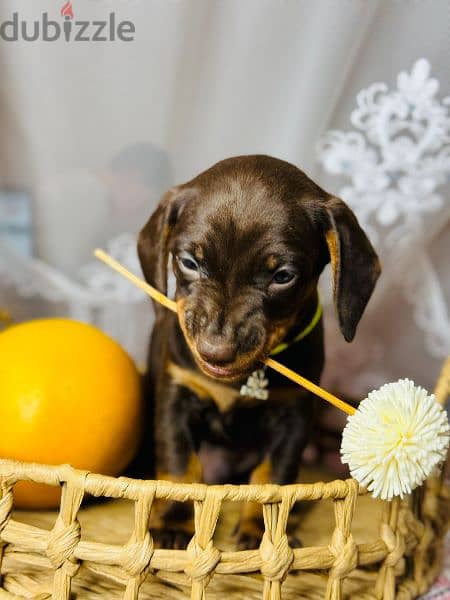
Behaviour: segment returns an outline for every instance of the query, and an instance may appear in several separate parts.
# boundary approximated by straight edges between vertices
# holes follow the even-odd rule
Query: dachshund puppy
[[[345,339],[350,342],[380,273],[379,259],[351,210],[342,201],[325,192],[294,165],[263,155],[234,157],[220,162],[190,181],[169,190],[139,235],[138,250],[144,275],[149,283],[166,294],[168,263],[171,258],[176,279],[176,315],[156,304],[156,322],[152,336],[148,367],[148,394],[154,410],[154,437],[157,478],[183,482],[229,483],[238,482],[289,484],[297,480],[302,452],[312,431],[315,398],[276,373],[267,370],[268,398],[239,392],[253,371],[261,368],[261,361],[276,351],[278,360],[316,383],[320,380],[324,360],[323,333],[317,283],[324,266],[331,261],[334,281],[334,299],[340,328]],[[162,507],[153,531],[157,543],[166,547],[184,548],[193,533],[191,507],[175,502]],[[250,504],[244,508],[238,531],[238,545],[242,548],[258,547],[263,530],[262,515]]]

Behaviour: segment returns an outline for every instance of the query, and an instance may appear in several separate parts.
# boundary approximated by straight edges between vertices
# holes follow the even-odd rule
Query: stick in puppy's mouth
[[[274,360],[270,358],[266,358],[264,362],[267,366],[318,396],[349,415],[355,414],[356,409],[324,389],[295,372]],[[98,259],[129,280],[129,281],[149,295],[152,299],[174,312],[178,312],[177,303],[166,296],[157,290],[152,286],[134,274],[101,249],[95,249],[94,254]]]

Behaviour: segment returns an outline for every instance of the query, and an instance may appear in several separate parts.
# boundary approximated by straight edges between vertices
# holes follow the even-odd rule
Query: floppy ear
[[[354,214],[344,202],[337,198],[331,197],[325,203],[326,215],[325,236],[333,273],[333,289],[334,301],[340,328],[346,341],[350,342],[353,338],[359,321],[371,296],[381,270],[380,263],[376,253],[366,235],[360,226]]]
[[[167,273],[168,245],[170,229],[169,225],[170,209],[176,191],[172,189],[164,194],[157,208],[151,216],[149,220],[139,234],[137,247],[142,270],[147,281],[149,283],[163,293],[167,294]]]
[[[141,267],[147,282],[164,294],[167,294],[167,272],[170,236],[185,201],[190,193],[175,186],[165,193],[155,211],[139,234],[137,246]]]

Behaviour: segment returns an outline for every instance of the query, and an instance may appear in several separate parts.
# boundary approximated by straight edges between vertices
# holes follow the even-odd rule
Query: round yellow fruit
[[[109,475],[118,475],[129,464],[136,452],[140,438],[142,413],[140,379],[134,363],[120,345],[93,326],[66,319],[44,319],[19,324],[0,333],[0,457],[50,464],[68,463],[78,468]],[[44,485],[19,482],[14,489],[15,505],[24,508],[52,508],[58,504],[61,490]]]

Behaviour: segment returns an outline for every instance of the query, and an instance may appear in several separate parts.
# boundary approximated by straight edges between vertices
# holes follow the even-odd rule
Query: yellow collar
[[[300,332],[289,342],[283,342],[278,345],[270,352],[270,356],[276,355],[282,352],[286,349],[293,344],[298,342],[304,338],[315,328],[319,321],[323,313],[322,305],[319,297],[316,310],[311,320],[307,326]]]

